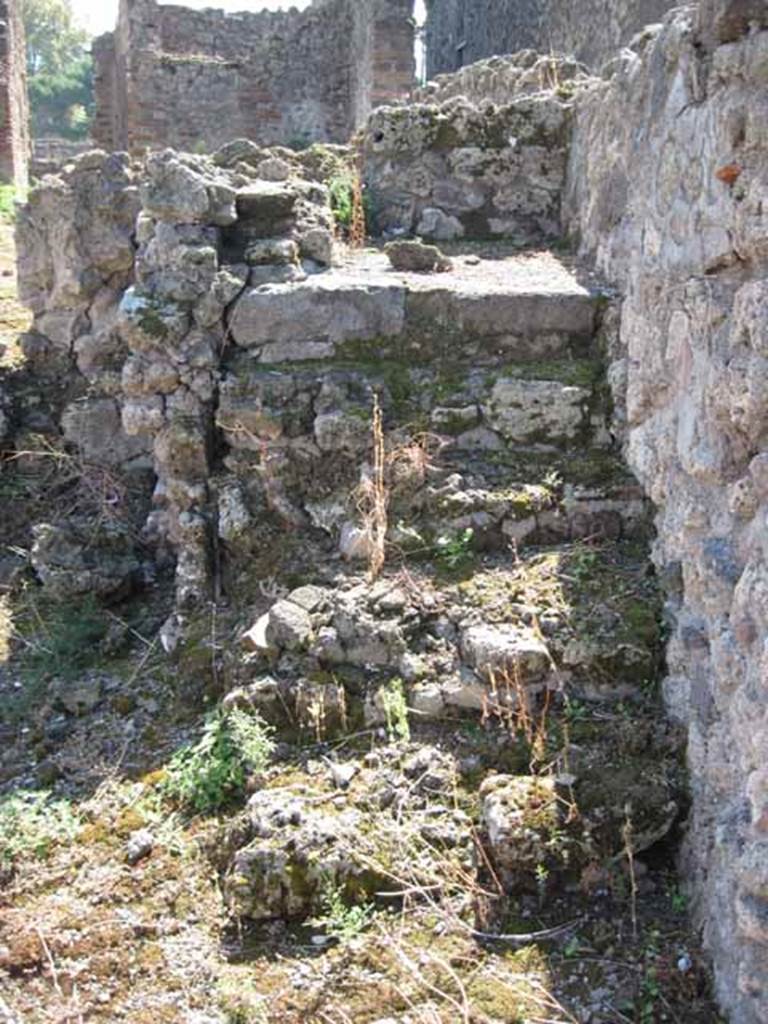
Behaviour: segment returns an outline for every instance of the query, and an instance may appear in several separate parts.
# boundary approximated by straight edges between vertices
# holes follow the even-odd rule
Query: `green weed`
[[[597,554],[585,547],[578,547],[574,552],[569,562],[568,568],[571,573],[579,583],[583,583],[592,578],[599,566],[599,558]]]
[[[17,198],[21,198],[16,186],[11,184],[0,185],[0,222],[7,223],[14,223],[16,215],[16,202]]]
[[[31,855],[40,858],[45,857],[56,842],[72,841],[80,827],[80,820],[67,801],[51,799],[49,791],[36,792],[21,790],[0,799],[0,869],[9,870],[20,856]]]
[[[389,682],[382,691],[381,696],[382,705],[385,716],[387,733],[390,742],[410,740],[410,726],[408,718],[408,709],[402,679],[396,678]]]
[[[12,617],[7,607],[5,615],[0,608],[0,632],[3,636],[7,654],[15,636],[21,648],[18,655],[18,668],[23,686],[9,697],[0,708],[0,721],[15,724],[32,710],[42,700],[47,681],[54,676],[66,682],[73,680],[98,663],[103,653],[103,644],[107,637],[110,624],[108,616],[91,595],[79,601],[59,604],[48,608],[39,605],[32,598],[24,609],[16,608]],[[4,641],[0,636],[0,649]]]
[[[370,232],[373,219],[373,213],[371,196],[367,190],[359,191],[362,187],[358,181],[354,171],[349,168],[342,168],[333,173],[327,182],[330,204],[336,225],[347,235],[352,234],[356,215],[356,193],[362,200],[362,213],[365,223],[365,234]]]
[[[471,547],[475,532],[470,528],[466,528],[457,536],[439,536],[435,542],[436,556],[437,560],[451,569],[456,569],[471,558],[472,551]]]
[[[328,880],[322,890],[322,903],[323,913],[311,922],[315,926],[320,927],[330,936],[342,944],[346,944],[355,938],[367,928],[376,909],[372,903],[362,903],[349,905],[345,902],[343,890]]]
[[[668,889],[668,894],[672,910],[676,913],[681,914],[685,913],[688,907],[688,899],[684,891],[678,886],[673,884]]]
[[[184,747],[175,754],[168,767],[168,774],[163,786],[164,793],[187,810],[203,813],[208,813],[219,809],[243,789],[247,773],[263,771],[274,748],[270,727],[257,715],[234,709],[226,712],[216,710],[206,721],[201,738],[196,744]]]
[[[44,618],[34,609],[39,630],[34,640],[30,641],[22,658],[22,666],[25,676],[40,677],[53,674],[66,680],[73,679],[94,664],[100,655],[99,646],[106,636],[109,626],[109,619],[91,594],[78,601],[59,604],[53,607]]]

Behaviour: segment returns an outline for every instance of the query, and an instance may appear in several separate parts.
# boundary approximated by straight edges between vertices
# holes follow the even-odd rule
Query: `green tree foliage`
[[[74,139],[85,138],[88,133],[93,105],[92,61],[88,49],[88,35],[75,22],[70,0],[20,0],[26,35],[28,80],[33,136],[53,135]]]
[[[87,33],[76,25],[70,0],[22,0],[21,6],[26,38],[28,72],[31,76],[41,73],[56,75],[66,71],[72,64],[82,57],[88,42]]]
[[[41,72],[28,78],[28,85],[32,122],[32,132],[35,137],[50,135],[73,139],[85,138],[88,134],[93,106],[92,62],[89,54],[83,54],[60,73]]]

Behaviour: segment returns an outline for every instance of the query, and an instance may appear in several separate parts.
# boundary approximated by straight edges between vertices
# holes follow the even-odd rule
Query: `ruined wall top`
[[[122,0],[116,30],[94,41],[96,108],[94,138],[106,148],[138,150],[172,146],[189,150],[213,149],[236,136],[247,137],[264,144],[347,140],[375,104],[408,94],[414,79],[413,0],[316,0],[308,9],[230,13],[219,10],[196,10],[144,0]]]
[[[659,21],[666,12],[679,4],[672,0],[568,0],[427,0],[427,77],[454,71],[483,58],[527,49],[568,54],[595,68],[614,56],[618,48],[626,43],[647,24]]]

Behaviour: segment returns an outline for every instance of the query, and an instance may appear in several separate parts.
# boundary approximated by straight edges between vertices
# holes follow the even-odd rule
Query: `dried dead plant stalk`
[[[71,999],[67,999],[61,986],[58,973],[53,955],[42,931],[39,927],[35,927],[35,931],[46,959],[54,989],[62,1004],[62,1015],[61,1020],[62,1024],[85,1024],[77,995],[77,988],[73,985]]]
[[[634,858],[633,831],[633,825],[631,817],[631,808],[628,803],[625,807],[625,820],[622,830],[622,837],[624,845],[624,851],[627,861],[630,883],[631,918],[633,933],[633,937],[636,942],[638,935],[637,902],[637,882]]]
[[[441,443],[439,438],[425,433],[416,435],[408,440],[387,450],[383,429],[383,420],[379,397],[374,395],[371,426],[372,436],[372,468],[365,473],[355,493],[362,531],[369,544],[369,575],[372,581],[380,574],[386,560],[386,538],[389,522],[389,507],[392,496],[420,490],[427,477],[427,471],[432,463],[435,446]]]
[[[40,499],[47,502],[56,497],[61,515],[93,515],[102,523],[127,522],[129,492],[126,483],[114,472],[105,466],[87,461],[81,452],[73,453],[64,450],[44,435],[35,435],[34,440],[39,447],[2,453],[7,464],[19,463],[21,476],[28,477],[29,473],[22,467],[38,459],[48,464],[49,470],[43,474],[35,473]]]
[[[492,718],[496,718],[512,736],[522,736],[530,751],[531,760],[530,764],[531,772],[536,774],[536,768],[544,763],[546,754],[548,733],[548,719],[551,700],[551,691],[546,685],[541,705],[537,707],[536,697],[523,682],[519,665],[514,664],[510,670],[489,671],[490,693],[484,697],[482,719],[484,724]]]
[[[370,579],[375,581],[385,564],[385,548],[388,523],[388,513],[389,495],[386,482],[386,466],[387,462],[381,408],[378,395],[374,395],[372,414],[372,426],[373,466],[370,474],[358,487],[358,509],[360,513],[364,532],[369,540],[369,549],[368,566]]]
[[[0,594],[0,665],[8,660],[10,656],[11,640],[14,633],[14,620],[12,607],[7,595]]]
[[[403,941],[391,943],[391,949],[397,961],[413,978],[419,988],[424,990],[450,1006],[454,1019],[465,1024],[471,1024],[472,1016],[472,1009],[465,986],[457,973],[445,959],[428,950],[423,949],[416,951],[409,949]],[[456,989],[456,995],[429,980],[425,968],[430,964],[451,981]],[[382,929],[381,934],[385,941],[388,937]]]
[[[354,171],[351,184],[351,201],[352,207],[349,231],[349,244],[352,249],[361,249],[365,246],[366,236],[366,218],[363,197],[363,186],[359,169]]]

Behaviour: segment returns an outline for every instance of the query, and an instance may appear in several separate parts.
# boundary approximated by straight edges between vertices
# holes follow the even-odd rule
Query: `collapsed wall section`
[[[337,153],[312,151],[288,161],[241,139],[209,158],[165,152],[149,154],[145,162],[132,161],[126,153],[87,152],[34,187],[17,220],[20,299],[34,314],[33,329],[21,340],[28,366],[45,398],[45,424],[54,444],[64,444],[87,473],[106,474],[120,485],[117,493],[137,492],[131,531],[121,517],[125,502],[115,501],[115,529],[90,536],[83,518],[70,515],[38,529],[32,558],[39,575],[67,597],[87,592],[103,597],[121,590],[137,570],[137,535],[158,566],[175,566],[177,599],[181,607],[203,600],[211,594],[215,529],[214,426],[222,356],[229,343],[228,309],[247,284],[298,279],[327,265],[334,243],[327,189],[320,183],[316,161],[339,162]],[[14,413],[14,438],[40,431],[40,407],[27,410],[21,402]]]
[[[26,81],[26,59],[24,29],[18,0],[0,0],[0,180],[14,184],[23,189],[27,186],[30,143],[29,132],[29,116]]]
[[[674,0],[620,0],[607,4],[601,0],[427,0],[427,77],[455,71],[480,59],[530,48],[542,53],[566,53],[594,67],[614,56],[616,51],[647,24],[658,20],[675,4]]]
[[[506,92],[498,106],[481,97],[479,88],[466,90],[461,80],[458,95],[448,88],[432,91],[429,87],[417,92],[417,101],[405,107],[385,106],[373,112],[363,134],[365,178],[379,230],[392,233],[413,233],[442,242],[459,238],[511,238],[524,245],[552,242],[560,237],[560,203],[565,181],[574,79],[582,71],[572,62],[525,53],[505,63],[499,81]],[[481,71],[475,84],[485,85],[489,79]],[[552,90],[553,76],[563,87]]]
[[[667,588],[671,628],[665,696],[672,715],[687,726],[693,804],[687,843],[687,864],[696,913],[715,963],[719,997],[734,1024],[756,1024],[768,1018],[768,643],[768,135],[768,6],[749,0],[710,0],[678,11],[635,52],[625,51],[609,79],[595,83],[577,98],[565,214],[570,231],[624,295],[610,376],[626,421],[628,461],[658,508],[656,563]]]
[[[318,0],[306,10],[230,14],[216,10],[200,11],[143,0],[122,0],[116,31],[94,42],[96,110],[93,138],[105,148],[136,151],[171,146],[190,151],[210,151],[232,138],[246,137],[265,145],[277,143],[300,145],[315,141],[346,141],[375,104],[408,94],[414,75],[412,0]]]

